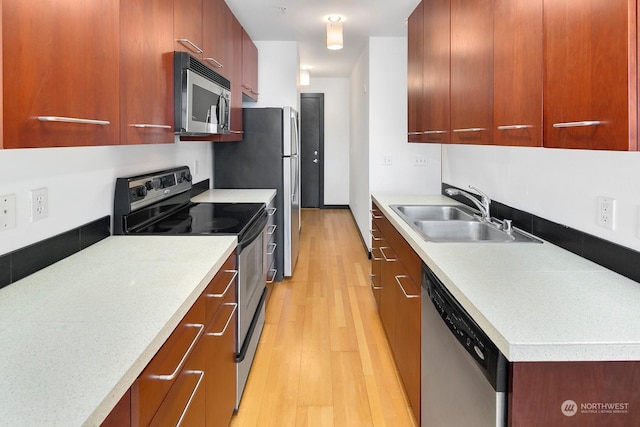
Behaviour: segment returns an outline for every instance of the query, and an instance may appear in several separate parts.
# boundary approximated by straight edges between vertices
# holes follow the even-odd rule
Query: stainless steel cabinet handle
[[[242,134],[245,132],[241,131],[237,131],[231,130],[230,133],[235,134]]]
[[[384,249],[391,249],[388,247],[380,247],[379,249],[385,261],[390,262],[396,261],[398,259],[396,258],[389,257],[385,254]]]
[[[580,121],[578,122],[574,122],[554,123],[553,126],[555,128],[559,128],[580,127],[597,126],[603,123],[600,121]]]
[[[380,286],[375,286],[374,281],[373,283],[373,278],[377,276],[374,274],[370,274],[370,285],[373,290],[381,290],[384,288]]]
[[[371,209],[370,212],[372,216],[372,218],[376,219],[380,219],[384,218],[384,216],[380,214],[378,210]]]
[[[530,125],[505,125],[503,126],[498,126],[497,129],[500,130],[519,130],[531,128],[533,127]]]
[[[236,303],[225,303],[224,306],[233,306],[233,308],[223,328],[220,332],[209,332],[205,334],[208,336],[212,336],[219,337],[225,334],[226,331],[235,312],[236,312],[238,304]]]
[[[213,64],[216,68],[224,68],[223,64],[218,61],[214,58],[210,57],[203,58],[203,59]]]
[[[382,237],[376,237],[374,233],[377,232],[379,232],[380,231],[375,229],[371,229],[369,230],[373,240],[376,241],[381,241],[385,239]]]
[[[407,294],[406,290],[402,284],[400,279],[403,278],[408,278],[408,276],[404,275],[397,275],[396,274],[395,279],[397,283],[401,289],[406,298],[416,298],[420,297],[420,294]]]
[[[169,125],[145,124],[131,124],[130,126],[134,127],[135,128],[149,128],[166,129],[170,129],[173,127]]]
[[[269,208],[267,210],[268,215],[271,216],[277,211],[277,208],[273,207]]]
[[[458,133],[467,133],[480,132],[486,130],[485,128],[466,128],[462,129],[454,129],[453,132]]]
[[[266,283],[270,284],[274,282],[277,275],[277,269],[269,269],[268,272],[272,273],[272,276],[266,280]]]
[[[184,38],[182,38],[175,40],[179,43],[186,47],[190,50],[198,54],[203,53],[203,50],[198,46],[188,39]]]
[[[176,426],[180,426],[182,423],[186,414],[187,414],[189,408],[201,384],[202,380],[204,376],[204,371],[196,370],[190,370],[185,373],[192,374],[196,374],[200,376],[193,391],[189,398],[181,415],[176,425]]]
[[[110,121],[99,120],[91,119],[86,119],[69,117],[55,116],[38,116],[37,119],[43,122],[56,122],[71,123],[84,124],[105,126],[111,124]]]
[[[408,135],[421,135],[424,133],[422,132],[408,132]]]
[[[204,324],[187,324],[184,326],[191,328],[198,328],[199,330],[192,342],[184,354],[177,366],[171,374],[161,375],[151,375],[152,378],[165,381],[170,381],[174,380],[182,369],[184,364],[191,353],[201,335],[203,334],[204,330]]]
[[[430,131],[425,131],[422,133],[426,135],[443,134],[447,132],[443,130],[442,130],[434,130]]]
[[[269,243],[269,245],[268,245],[271,250],[267,250],[267,255],[273,255],[275,252],[277,245],[276,243]]]
[[[272,225],[268,226],[267,234],[270,235],[274,234],[275,231],[277,227],[277,225]]]
[[[219,294],[207,294],[206,297],[215,298],[219,298],[224,297],[231,286],[234,282],[238,274],[238,270],[226,270],[223,272],[228,273],[232,273],[232,276],[223,292]]]
[[[376,257],[374,253],[374,250],[376,249],[380,250],[380,248],[373,248],[371,250],[371,255],[373,260],[376,261],[381,261],[385,260],[384,257]]]

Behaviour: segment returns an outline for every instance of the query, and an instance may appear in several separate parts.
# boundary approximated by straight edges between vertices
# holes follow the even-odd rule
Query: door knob
[[[318,159],[317,158],[313,160],[313,163],[318,163]]]

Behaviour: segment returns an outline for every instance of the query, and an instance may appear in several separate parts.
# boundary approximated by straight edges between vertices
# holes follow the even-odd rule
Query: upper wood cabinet
[[[619,150],[637,150],[637,53],[636,34],[637,24],[636,1],[628,0],[613,1],[607,0],[544,0],[544,24],[545,38],[544,45],[545,65],[544,88],[544,147]]]
[[[494,143],[498,145],[519,146],[542,146],[542,132],[543,32],[543,10],[541,1],[521,0],[494,0],[494,109]]]
[[[451,125],[452,129],[451,142],[461,144],[492,144],[493,138],[493,0],[451,0]]]
[[[407,79],[408,89],[407,93],[408,107],[408,142],[425,142],[423,139],[424,131],[422,106],[423,104],[423,63],[424,53],[423,49],[424,31],[424,2],[421,2],[416,8],[410,16],[408,22],[408,50]]]
[[[247,97],[249,101],[257,101],[259,96],[258,85],[258,52],[257,48],[243,27],[242,32],[242,82],[243,94]]]
[[[2,4],[3,70],[3,132],[2,147],[9,148],[44,147],[117,144],[119,139],[119,2],[98,2],[91,0],[79,0],[46,6],[35,0],[4,0]]]
[[[202,59],[203,47],[203,33],[202,29],[203,19],[203,0],[175,0],[174,5],[174,19],[173,23],[174,35],[174,50],[186,52],[199,59]]]
[[[425,3],[424,8],[423,53],[424,57],[423,64],[423,104],[422,108],[423,124],[423,141],[427,142],[446,143],[450,142],[450,59],[450,0],[430,0]]]
[[[230,133],[219,137],[221,141],[241,141],[243,137],[243,127],[242,104],[243,100],[242,79],[242,67],[243,63],[242,46],[242,36],[243,32],[242,27],[237,19],[231,13],[228,22],[229,37],[231,42],[231,54],[230,58],[231,70],[231,96],[230,105],[231,109],[230,116]]]
[[[224,0],[203,0],[202,9],[202,26],[203,36],[202,47],[203,49],[202,60],[219,73],[228,79],[232,78],[231,38],[229,33],[231,12]]]
[[[120,109],[121,133],[121,144],[170,143],[174,142],[173,73],[173,0],[142,0],[133,2],[122,0],[120,12],[120,96],[121,102]]]

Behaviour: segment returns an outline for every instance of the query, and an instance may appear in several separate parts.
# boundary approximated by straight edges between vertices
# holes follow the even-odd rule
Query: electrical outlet
[[[0,196],[0,232],[16,227],[16,199],[15,194]]]
[[[414,162],[414,166],[427,166],[427,158],[426,156],[418,155],[417,157],[416,155]]]
[[[615,199],[601,196],[597,198],[597,224],[602,227],[606,228],[610,230],[615,230]]]
[[[385,166],[391,166],[392,164],[392,156],[390,155],[384,155],[382,161],[382,165]]]
[[[48,216],[48,192],[47,188],[39,188],[41,189],[30,190],[30,217],[31,223],[45,218]]]

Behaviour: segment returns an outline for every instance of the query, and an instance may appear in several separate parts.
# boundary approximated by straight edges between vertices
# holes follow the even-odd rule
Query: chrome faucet
[[[478,201],[476,197],[469,193],[465,191],[454,188],[449,188],[445,189],[445,193],[450,196],[460,195],[465,197],[475,204],[481,214],[481,220],[485,222],[491,222],[490,215],[490,205],[491,201],[489,197],[483,192],[477,188],[469,184],[469,188],[479,193],[481,197],[481,201]]]

